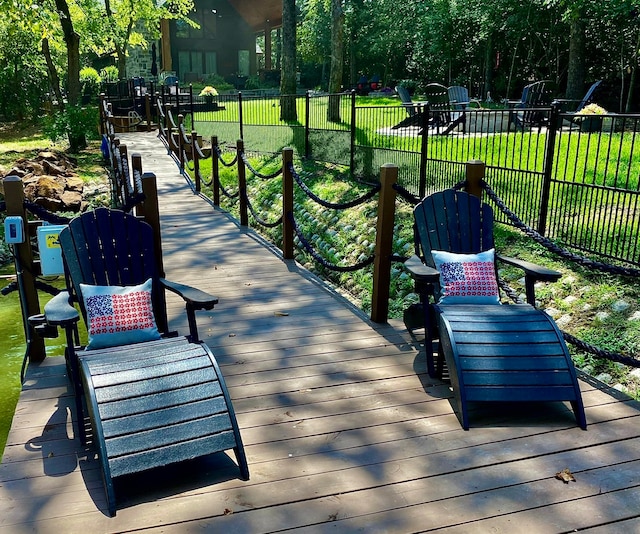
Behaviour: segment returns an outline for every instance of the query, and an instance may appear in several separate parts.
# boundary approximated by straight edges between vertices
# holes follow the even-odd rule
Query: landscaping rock
[[[60,212],[77,212],[82,209],[83,201],[84,181],[75,173],[76,161],[63,153],[51,151],[40,151],[35,159],[27,159],[23,158],[17,161],[15,166],[4,176],[14,175],[19,177],[23,181],[25,198],[40,205],[49,211]]]
[[[595,317],[597,321],[604,321],[611,315],[607,312],[603,311],[599,312],[598,312]]]
[[[567,314],[563,315],[557,319],[556,318],[556,323],[559,328],[564,328],[570,324],[572,319],[571,315]]]
[[[626,310],[631,306],[628,302],[621,300],[617,300],[619,301],[614,302],[612,306],[612,310],[615,312],[622,312]]]
[[[629,321],[640,321],[640,311],[636,311],[629,317]]]

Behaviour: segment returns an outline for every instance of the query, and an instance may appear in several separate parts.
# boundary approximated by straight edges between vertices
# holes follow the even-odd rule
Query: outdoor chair
[[[492,208],[476,197],[463,191],[446,190],[426,197],[414,208],[416,252],[404,265],[415,281],[423,317],[428,372],[431,377],[443,378],[445,361],[454,393],[456,413],[464,430],[469,428],[468,403],[475,401],[523,402],[527,401],[570,401],[579,426],[586,430],[586,420],[575,369],[562,335],[551,317],[535,307],[535,282],[540,281],[557,281],[560,273],[518,259],[495,255]],[[496,260],[524,271],[528,304],[501,305],[498,290]],[[434,362],[433,341],[438,340],[437,356]],[[409,323],[406,314],[405,321],[410,329],[417,325]]]
[[[409,92],[405,87],[400,85],[395,87],[397,93],[401,100],[403,106],[407,113],[407,117],[391,128],[394,129],[413,127],[420,127],[422,124],[422,117],[423,107],[426,102],[413,102]]]
[[[510,109],[509,120],[517,129],[524,130],[525,127],[540,127],[548,125],[549,114],[539,108],[550,107],[554,95],[556,91],[556,86],[554,82],[547,80],[537,81],[524,87],[520,100],[510,101],[508,103]]]
[[[79,436],[86,443],[86,419],[90,422],[91,438],[99,457],[110,514],[115,515],[116,505],[113,478],[223,451],[233,448],[243,479],[248,479],[249,471],[235,415],[224,380],[214,356],[208,347],[199,340],[195,314],[197,310],[211,310],[218,301],[207,293],[163,279],[161,255],[154,244],[154,230],[150,225],[134,216],[118,210],[99,208],[74,218],[60,234],[59,240],[67,274],[68,290],[56,296],[45,307],[45,318],[49,324],[64,328],[67,340],[66,357],[68,372],[74,385]],[[179,295],[185,302],[190,334],[185,338],[168,329],[165,289]],[[89,341],[86,348],[80,347],[77,326],[80,315],[85,320]]]
[[[470,98],[467,88],[462,86],[450,86],[448,89],[448,94],[451,107],[455,110],[462,111],[470,108],[472,103],[478,108],[482,108],[480,101],[477,99]]]
[[[460,108],[458,104],[454,105],[451,104],[448,88],[440,84],[434,83],[426,85],[424,93],[426,101],[429,103],[429,112],[430,116],[429,127],[434,130],[439,134],[445,135],[454,130],[457,126],[462,125],[464,133],[466,126],[466,115],[463,108]]]
[[[598,80],[591,85],[583,97],[580,101],[568,99],[554,99],[554,102],[559,104],[561,113],[570,113],[577,114],[589,104],[592,103],[594,95],[601,84],[603,80]],[[576,122],[575,117],[571,118],[567,118],[573,126]],[[572,104],[575,104],[577,101],[577,105],[574,109],[570,109]]]

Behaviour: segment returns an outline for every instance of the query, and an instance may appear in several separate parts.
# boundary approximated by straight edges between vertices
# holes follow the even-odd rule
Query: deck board
[[[640,532],[640,405],[586,376],[580,382],[589,428],[580,430],[567,403],[512,406],[471,405],[472,430],[462,430],[452,409],[452,396],[448,385],[427,377],[424,347],[395,320],[386,325],[373,324],[347,301],[293,261],[284,261],[272,247],[194,194],[153,134],[122,134],[130,152],[141,152],[144,170],[158,175],[166,278],[196,286],[219,297],[215,310],[198,314],[200,334],[216,355],[230,391],[248,457],[251,479],[245,483],[229,454],[221,454],[116,480],[119,498],[117,516],[109,519],[96,458],[73,437],[69,416],[73,404],[62,358],[51,358],[29,368],[0,468],[0,533],[119,532],[177,533],[210,531],[243,534],[294,530],[298,532],[564,532],[579,528],[595,532]],[[180,300],[169,294],[168,306],[171,327],[186,332],[187,325]],[[578,481],[565,485],[553,475],[568,466]]]

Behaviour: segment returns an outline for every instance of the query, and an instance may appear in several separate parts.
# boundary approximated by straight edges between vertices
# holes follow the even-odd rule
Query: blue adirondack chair
[[[524,87],[520,100],[513,101],[509,101],[508,104],[511,110],[509,116],[510,124],[512,124],[518,129],[523,130],[527,127],[539,127],[548,125],[548,114],[541,110],[540,108],[550,107],[554,95],[556,91],[556,84],[549,80],[544,80],[532,83]]]
[[[469,428],[468,403],[474,401],[520,402],[525,401],[570,401],[579,426],[586,430],[586,420],[575,370],[562,335],[551,317],[535,307],[535,282],[540,281],[557,281],[560,273],[517,259],[494,254],[493,213],[491,207],[466,192],[446,190],[426,197],[414,208],[416,253],[404,265],[415,280],[424,322],[428,374],[435,378],[443,378],[445,361],[454,392],[457,415],[464,430]],[[495,259],[524,271],[528,305],[501,305],[499,299]],[[438,357],[434,360],[432,346],[438,339]]]
[[[248,479],[249,471],[235,415],[224,380],[214,356],[208,347],[198,339],[195,311],[212,309],[217,302],[216,298],[194,288],[165,280],[162,276],[162,262],[155,249],[153,227],[134,216],[117,210],[99,208],[78,216],[60,233],[59,240],[70,283],[67,291],[55,297],[44,308],[48,324],[64,328],[67,340],[66,355],[68,370],[74,384],[79,435],[85,442],[85,420],[89,419],[93,444],[98,452],[110,514],[115,515],[116,501],[113,478],[150,469],[230,449],[234,450],[242,478]],[[190,335],[182,338],[168,329],[164,294],[165,288],[180,295],[186,304]],[[82,315],[90,333],[87,351],[78,346],[77,324]],[[74,301],[80,309],[80,314],[75,310]]]

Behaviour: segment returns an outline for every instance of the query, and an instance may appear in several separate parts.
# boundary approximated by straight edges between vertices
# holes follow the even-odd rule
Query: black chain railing
[[[247,206],[250,212],[257,223],[267,228],[274,228],[282,224],[283,218],[282,214],[275,222],[268,222],[261,217],[257,212],[250,201],[250,200],[247,196]]]
[[[246,156],[244,150],[240,155],[240,156],[244,164],[250,171],[253,175],[264,180],[269,180],[277,177],[281,175],[283,171],[283,167],[282,166],[278,169],[272,173],[268,174],[263,174],[256,170],[251,164]]]
[[[317,253],[309,242],[304,236],[298,226],[292,213],[287,213],[287,218],[291,223],[295,233],[305,250],[312,256],[314,260],[326,269],[338,272],[353,272],[366,267],[372,264],[375,258],[375,254],[370,256],[361,262],[351,266],[340,266],[327,262],[322,256]]]
[[[547,249],[563,258],[591,269],[594,269],[613,274],[637,277],[640,273],[637,269],[615,266],[592,260],[576,254],[561,247],[525,224],[508,208],[504,202],[484,180],[481,185],[489,197],[496,205],[509,219],[513,225]],[[565,340],[585,352],[592,354],[597,357],[635,367],[640,367],[640,359],[635,356],[627,356],[599,348],[577,338],[571,334],[561,331]],[[500,286],[511,299],[518,303],[522,302],[517,293],[502,282]]]
[[[222,152],[218,146],[215,147],[216,156],[222,165],[226,167],[230,167],[236,164],[238,160],[238,155],[237,153],[231,162],[225,162],[223,158],[222,157]]]
[[[289,169],[296,182],[305,193],[307,196],[320,205],[329,209],[343,210],[358,206],[368,201],[376,195],[381,190],[381,186],[379,183],[362,196],[354,200],[343,203],[332,203],[322,199],[313,193],[306,185],[302,179],[295,171],[292,164],[289,164]]]

